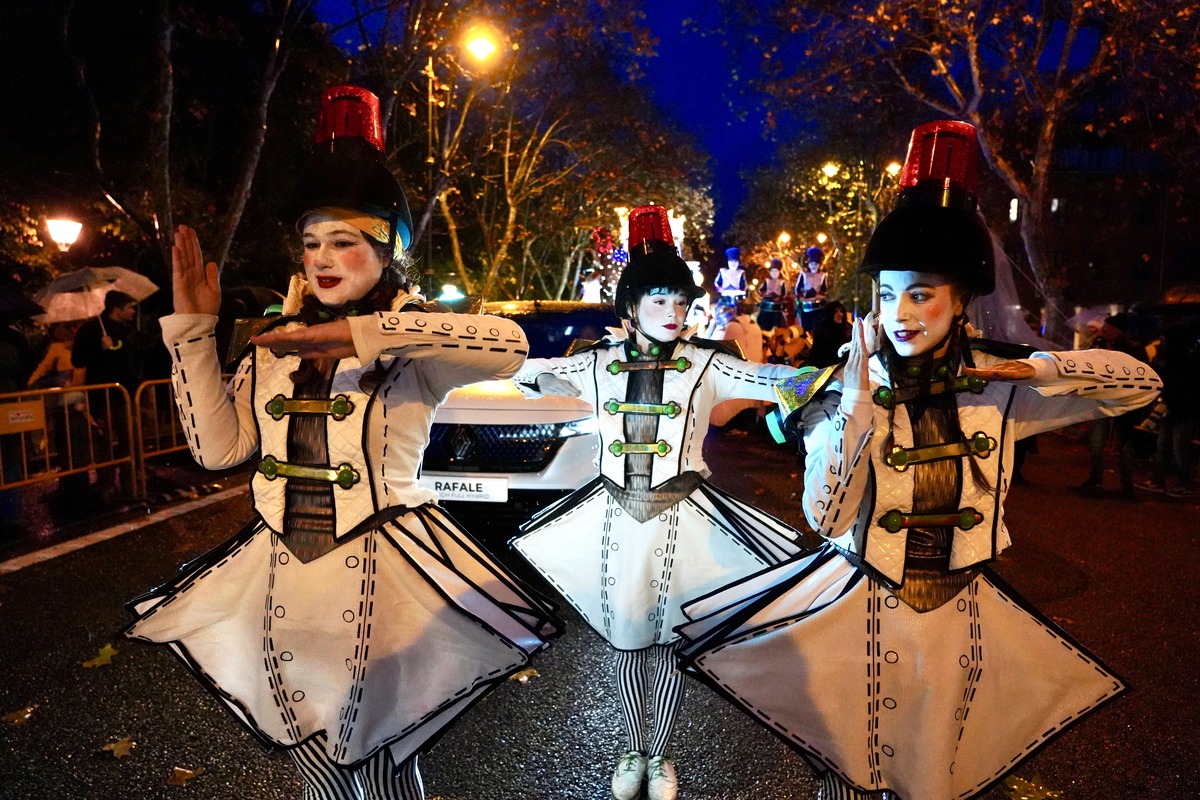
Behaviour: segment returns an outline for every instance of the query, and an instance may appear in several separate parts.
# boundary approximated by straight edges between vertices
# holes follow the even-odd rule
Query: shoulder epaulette
[[[573,341],[564,354],[564,356],[569,356],[618,346],[623,343],[619,340],[611,340],[607,339],[593,340],[578,338]]]
[[[742,360],[747,360],[741,348],[740,343],[735,340],[715,340],[698,337],[693,337],[687,340],[689,343],[701,348],[713,350],[733,356]]]

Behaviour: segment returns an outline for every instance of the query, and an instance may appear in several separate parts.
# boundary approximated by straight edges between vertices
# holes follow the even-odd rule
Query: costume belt
[[[602,406],[611,416],[621,413],[653,415],[664,415],[674,419],[682,410],[680,404],[674,401],[663,404],[647,403],[630,403],[620,402],[615,399],[611,399]]]
[[[274,420],[281,420],[285,415],[297,413],[312,414],[327,414],[337,421],[344,419],[354,411],[355,405],[346,394],[339,394],[330,399],[291,399],[281,394],[278,394],[265,404],[265,410]]]
[[[921,528],[956,527],[962,530],[969,530],[983,521],[983,515],[972,507],[967,507],[955,512],[944,513],[916,514],[904,512],[897,509],[891,510],[878,519],[877,524],[893,534],[904,528]]]
[[[608,364],[606,368],[609,373],[615,375],[623,372],[649,370],[675,370],[679,372],[684,372],[692,366],[691,361],[685,357],[680,357],[675,359],[666,361],[640,361],[636,362],[614,361]]]
[[[987,387],[987,379],[971,375],[933,381],[927,386],[914,386],[902,388],[880,386],[873,392],[872,397],[874,403],[884,408],[890,409],[901,403],[907,402],[925,394],[936,395],[948,392],[959,393],[966,391],[976,394],[980,393]]]
[[[279,461],[273,456],[267,455],[260,462],[256,470],[270,480],[274,480],[278,477],[307,479],[335,484],[344,489],[349,489],[360,481],[360,474],[348,464],[344,463],[336,467],[321,467],[288,463]]]
[[[986,459],[997,446],[996,439],[981,432],[976,432],[969,440],[923,447],[907,448],[896,446],[884,458],[884,462],[899,472],[905,471],[910,465],[960,457],[973,456]]]

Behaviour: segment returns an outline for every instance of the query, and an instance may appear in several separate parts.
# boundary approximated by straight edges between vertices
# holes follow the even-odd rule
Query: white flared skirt
[[[650,520],[640,522],[626,512],[597,479],[544,511],[522,528],[527,532],[513,540],[513,545],[609,644],[620,650],[635,650],[678,640],[673,628],[685,621],[680,609],[681,603],[798,554],[797,531],[786,524],[703,482],[691,495]]]
[[[918,614],[829,546],[688,604],[683,610],[693,621],[681,627],[683,665],[778,736],[861,791],[891,790],[906,800],[964,800],[979,794],[1051,737],[1124,690],[1124,682],[986,569],[945,606]]]
[[[402,510],[319,558],[303,564],[262,521],[252,522],[228,542],[185,566],[176,580],[129,603],[137,618],[125,631],[128,637],[167,645],[250,730],[271,744],[290,748],[324,731],[329,757],[337,764],[355,766],[387,746],[398,764],[432,743],[460,713],[529,661],[559,631],[552,605],[527,591],[435,505]]]

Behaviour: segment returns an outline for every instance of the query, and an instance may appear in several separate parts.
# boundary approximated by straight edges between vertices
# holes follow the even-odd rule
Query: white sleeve
[[[251,391],[252,354],[245,357],[227,386],[223,383],[220,362],[217,355],[215,334],[216,316],[203,314],[171,314],[160,319],[164,342],[172,360],[172,383],[177,408],[190,450],[197,463],[208,469],[221,469],[237,465],[249,458],[258,448],[258,435],[253,413]]]
[[[1151,367],[1124,352],[1109,350],[1084,350],[1080,351],[1036,352],[1023,361],[1034,366],[1035,377],[1016,389],[1013,415],[1017,437],[1025,437],[1104,416],[1114,417],[1147,405],[1158,395],[1162,387],[1161,379]]]
[[[455,388],[477,382],[511,377],[523,363],[528,352],[528,344],[523,330],[514,322],[500,316],[413,312],[385,312],[349,318],[356,354],[365,365],[382,355],[417,361],[436,396],[443,397]]]
[[[534,398],[543,396],[537,387],[537,376],[544,374],[553,374],[567,381],[577,388],[585,399],[595,397],[596,391],[592,368],[595,358],[594,352],[589,351],[575,355],[545,359],[528,359],[512,378],[518,389],[527,397]]]
[[[729,399],[749,399],[776,402],[777,398],[774,389],[776,382],[796,376],[798,370],[791,366],[775,364],[766,364],[744,360],[718,351],[710,363],[710,373],[715,379],[717,399],[721,401]]]
[[[801,426],[805,448],[804,508],[806,519],[819,534],[827,538],[835,538],[848,531],[858,515],[870,474],[870,458],[865,448],[874,429],[874,410],[869,390],[841,391],[840,383],[835,383],[801,410]]]

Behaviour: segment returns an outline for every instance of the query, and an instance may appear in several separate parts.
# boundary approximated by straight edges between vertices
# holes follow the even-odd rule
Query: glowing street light
[[[790,233],[783,231],[778,235],[777,239],[779,246],[781,250],[787,246],[791,242],[791,237]]]
[[[469,28],[462,39],[464,47],[479,64],[484,64],[498,51],[500,42],[502,38],[496,29],[487,23],[477,23]]]
[[[828,162],[821,167],[821,170],[827,178],[832,178],[837,175],[840,169],[839,165],[833,162]]]
[[[896,161],[891,161],[885,168],[886,173],[893,178],[901,171],[902,165]]]
[[[63,252],[67,252],[72,245],[76,242],[81,232],[82,224],[73,220],[62,218],[56,219],[47,219],[46,223],[50,238],[59,248]]]
[[[823,232],[816,234],[816,239],[819,244],[825,244],[828,240],[828,236]]]

